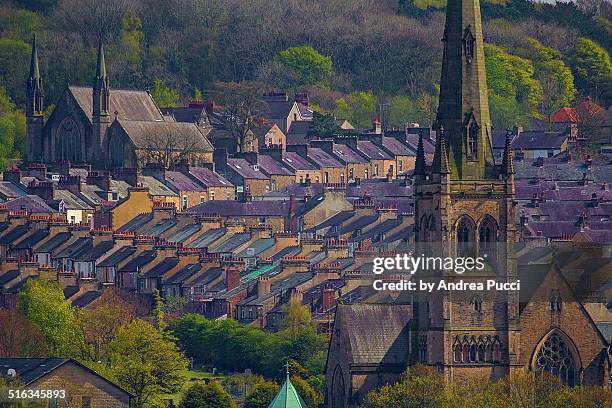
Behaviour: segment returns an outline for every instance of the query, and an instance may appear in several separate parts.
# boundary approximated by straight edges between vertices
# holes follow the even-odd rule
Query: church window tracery
[[[467,157],[472,160],[477,158],[478,144],[478,138],[479,126],[473,120],[467,128]]]
[[[471,31],[471,26],[468,26],[465,30],[463,40],[464,47],[464,51],[467,61],[470,62],[473,60],[475,51],[475,38]]]
[[[574,356],[570,348],[570,344],[568,340],[564,339],[555,332],[546,339],[537,353],[535,367],[537,372],[546,372],[559,378],[565,385],[574,386],[578,384],[576,373],[576,364]]]
[[[79,128],[76,122],[71,117],[67,117],[63,119],[58,128],[57,137],[57,155],[59,160],[67,160],[73,162],[82,162],[81,148],[82,150],[81,141],[81,136]]]

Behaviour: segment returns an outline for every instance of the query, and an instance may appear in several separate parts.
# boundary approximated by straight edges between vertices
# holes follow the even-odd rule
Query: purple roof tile
[[[231,182],[224,178],[224,177],[209,169],[204,167],[190,167],[190,174],[194,177],[203,185],[207,187],[220,187],[233,186]]]
[[[208,214],[217,214],[221,216],[288,216],[289,212],[289,201],[266,200],[246,202],[240,202],[232,200],[216,200],[205,202],[188,209],[189,213],[201,215]]]
[[[295,170],[315,170],[319,168],[313,164],[305,158],[301,156],[295,152],[286,152],[282,162],[287,166]]]
[[[409,148],[408,146],[397,139],[392,137],[388,137],[382,136],[382,146],[390,152],[396,156],[415,156],[416,152]]]
[[[346,163],[368,163],[368,161],[347,145],[334,143],[333,146],[333,153],[341,160]]]
[[[275,175],[283,175],[292,176],[295,174],[288,169],[279,162],[272,157],[267,155],[258,155],[258,161],[259,167],[262,172],[270,176]]]
[[[267,176],[259,170],[255,170],[255,165],[250,164],[247,160],[239,158],[231,158],[227,160],[228,167],[237,173],[242,177],[246,179],[258,179],[265,180],[269,178]]]
[[[343,168],[344,166],[332,156],[327,153],[319,148],[309,148],[308,150],[307,157],[321,167],[338,168]]]
[[[357,150],[371,160],[392,160],[393,157],[370,141],[357,141]]]
[[[188,191],[201,192],[206,191],[206,188],[190,178],[184,174],[180,172],[172,171],[165,171],[165,178],[166,182],[179,191]]]

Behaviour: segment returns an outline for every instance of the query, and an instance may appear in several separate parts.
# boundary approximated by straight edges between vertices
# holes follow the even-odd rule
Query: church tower
[[[102,36],[99,37],[96,73],[94,80],[93,89],[93,111],[92,115],[93,121],[93,143],[98,146],[104,146],[104,142],[107,128],[110,126],[110,116],[109,111],[110,93],[109,82],[106,70],[104,51]],[[96,162],[104,165],[103,153],[95,149],[87,150],[93,152],[93,157],[88,158],[90,162]]]
[[[434,158],[431,165],[426,164],[421,133],[416,160],[414,186],[416,254],[449,257],[484,257],[486,265],[483,270],[459,273],[455,271],[435,271],[422,279],[438,283],[443,279],[447,282],[484,282],[488,279],[516,282],[516,262],[512,250],[515,239],[514,212],[514,173],[509,135],[502,163],[496,163],[493,155],[491,137],[492,126],[488,107],[484,49],[479,0],[448,0],[444,38],[444,49],[439,106],[435,125],[437,136]],[[415,305],[415,333],[412,339],[412,362],[436,366],[449,380],[471,377],[491,379],[506,375],[517,363],[517,347],[520,330],[518,320],[518,292],[502,291],[435,291],[430,294],[422,291]]]
[[[32,43],[32,49],[29,76],[27,81],[26,92],[27,99],[26,108],[27,147],[26,158],[26,162],[42,161],[42,146],[43,144],[42,133],[44,122],[43,114],[44,108],[44,97],[43,82],[40,73],[37,51],[37,45],[36,36],[34,35]]]

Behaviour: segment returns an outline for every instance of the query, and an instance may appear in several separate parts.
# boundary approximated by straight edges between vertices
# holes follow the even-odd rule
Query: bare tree
[[[140,145],[140,150],[139,163],[142,167],[148,163],[157,163],[162,165],[167,168],[183,160],[187,160],[191,163],[193,157],[197,154],[205,150],[203,135],[196,135],[190,132],[182,132],[171,129],[167,129],[151,133]]]
[[[267,105],[262,99],[263,87],[260,82],[246,81],[241,83],[231,82],[217,82],[215,85],[214,97],[222,106],[222,119],[225,125],[226,129],[232,136],[239,152],[244,151],[248,141],[252,138],[257,127],[264,117],[268,110]]]

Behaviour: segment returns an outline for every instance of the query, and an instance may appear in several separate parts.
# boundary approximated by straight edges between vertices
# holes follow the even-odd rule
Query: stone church
[[[438,137],[432,165],[426,163],[421,135],[419,142],[414,174],[415,238],[415,253],[447,257],[468,256],[487,256],[486,268],[476,273],[435,272],[414,277],[432,282],[447,281],[483,282],[486,278],[502,282],[522,281],[521,291],[449,291],[417,292],[409,297],[402,293],[396,302],[367,302],[338,305],[326,367],[327,407],[356,407],[372,389],[396,380],[409,365],[421,364],[435,368],[451,382],[471,377],[487,381],[510,375],[517,370],[548,371],[569,386],[581,384],[610,387],[610,345],[591,317],[562,273],[554,257],[551,264],[517,266],[516,252],[520,250],[515,228],[514,200],[515,196],[514,173],[509,134],[501,162],[497,164],[493,156],[491,123],[487,95],[484,49],[479,0],[457,0],[448,2],[443,40],[444,46],[439,107],[435,125]]]
[[[147,91],[111,89],[106,69],[103,43],[99,43],[95,78],[91,86],[67,86],[46,123],[43,118],[44,106],[44,89],[38,61],[36,41],[34,37],[27,89],[26,123],[27,129],[27,162],[49,162],[68,161],[74,163],[87,163],[98,169],[106,169],[122,167],[139,167],[163,157],[166,165],[168,161],[188,160],[193,166],[212,162],[213,148],[207,137],[208,129],[189,123],[176,122],[172,116],[165,116]]]

